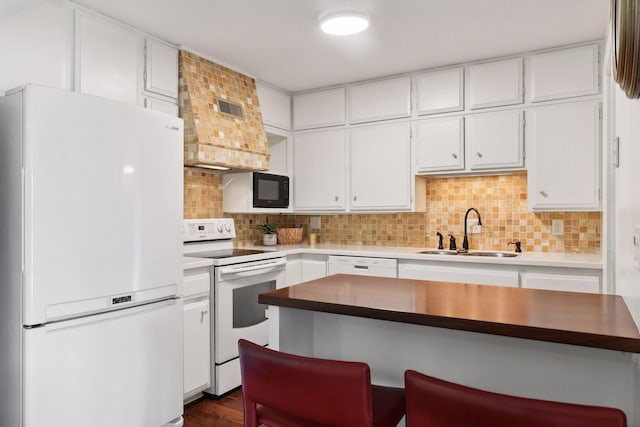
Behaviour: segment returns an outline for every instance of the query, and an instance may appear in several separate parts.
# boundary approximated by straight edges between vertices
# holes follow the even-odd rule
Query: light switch
[[[552,221],[552,229],[551,234],[555,236],[562,236],[564,233],[564,221],[560,219],[555,219],[553,220]]]
[[[321,217],[319,216],[311,216],[310,219],[310,228],[315,229],[320,229],[321,227]]]
[[[633,242],[634,248],[634,264],[636,269],[640,271],[640,225],[636,225],[634,228]]]

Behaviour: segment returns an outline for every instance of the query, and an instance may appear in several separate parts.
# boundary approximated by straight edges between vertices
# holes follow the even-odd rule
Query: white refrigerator
[[[182,288],[183,122],[179,118],[88,95],[29,85],[0,97],[0,425],[10,427],[111,427],[115,426],[150,427],[182,425]]]

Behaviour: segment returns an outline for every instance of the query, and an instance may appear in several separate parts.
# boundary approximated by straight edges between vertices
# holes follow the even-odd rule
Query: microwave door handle
[[[282,259],[273,261],[256,265],[244,267],[240,266],[232,267],[220,267],[220,275],[228,275],[232,274],[237,275],[243,275],[243,273],[247,273],[254,272],[249,275],[261,274],[267,272],[276,267],[282,266],[286,264],[286,259]],[[255,273],[257,270],[260,273]]]

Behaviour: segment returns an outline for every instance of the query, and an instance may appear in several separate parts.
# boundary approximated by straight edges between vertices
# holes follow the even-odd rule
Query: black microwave
[[[257,208],[289,208],[289,177],[287,176],[255,172],[253,174],[253,206]]]

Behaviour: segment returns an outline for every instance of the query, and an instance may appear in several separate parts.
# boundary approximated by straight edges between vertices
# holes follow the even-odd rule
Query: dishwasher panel
[[[336,256],[330,255],[328,261],[328,275],[339,274],[348,274],[368,276],[389,277],[397,278],[397,259],[363,257],[341,256]]]

